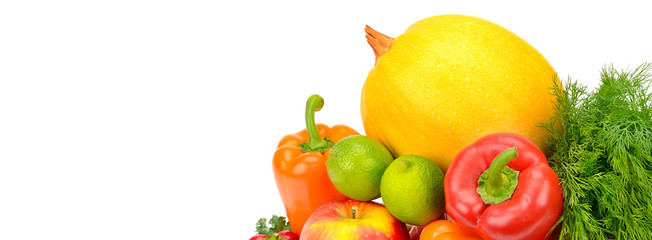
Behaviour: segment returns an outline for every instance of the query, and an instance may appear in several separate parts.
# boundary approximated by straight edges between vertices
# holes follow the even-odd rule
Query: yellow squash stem
[[[375,56],[375,64],[381,56],[388,51],[391,45],[395,38],[389,37],[377,31],[370,27],[371,26],[366,25],[365,28],[366,37],[367,41],[372,48],[374,52]]]

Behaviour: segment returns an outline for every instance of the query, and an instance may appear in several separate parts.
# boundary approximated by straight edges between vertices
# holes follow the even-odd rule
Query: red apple
[[[353,200],[347,200],[345,201],[334,201],[323,205],[316,209],[308,219],[300,235],[300,240],[365,240],[369,239],[380,240],[386,239],[397,240],[410,240],[406,225],[391,215],[389,211],[383,205],[371,202],[364,202]]]

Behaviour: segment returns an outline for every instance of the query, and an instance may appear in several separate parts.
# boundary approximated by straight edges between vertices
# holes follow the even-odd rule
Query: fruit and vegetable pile
[[[367,26],[366,37],[376,56],[376,63],[362,88],[361,107],[362,119],[366,136],[347,126],[315,124],[315,115],[324,105],[324,99],[318,95],[309,96],[305,111],[306,129],[282,138],[273,157],[272,169],[288,218],[274,216],[268,221],[262,217],[256,226],[258,234],[250,239],[418,239],[422,240],[467,239],[649,239],[652,234],[652,123],[651,64],[646,63],[632,70],[619,71],[606,66],[601,73],[601,85],[592,92],[579,83],[569,80],[562,84],[551,65],[536,49],[510,31],[483,19],[459,15],[441,15],[416,22],[397,38],[388,37]]]

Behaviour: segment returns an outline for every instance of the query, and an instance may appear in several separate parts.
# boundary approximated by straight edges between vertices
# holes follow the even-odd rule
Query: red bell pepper
[[[526,138],[517,134],[505,133],[498,133],[485,136],[464,149],[458,154],[450,166],[445,176],[444,185],[447,215],[464,231],[479,236],[485,239],[547,239],[549,234],[561,215],[563,202],[562,190],[559,179],[553,170],[547,165],[547,160],[542,152],[536,145]]]
[[[250,238],[249,240],[298,240],[300,239],[298,235],[293,232],[285,230],[284,231],[280,231],[269,236],[264,234],[257,234]]]

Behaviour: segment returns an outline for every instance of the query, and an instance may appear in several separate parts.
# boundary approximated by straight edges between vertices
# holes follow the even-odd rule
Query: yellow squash
[[[459,151],[481,137],[494,132],[510,132],[524,135],[545,150],[544,141],[548,134],[539,125],[554,115],[553,98],[549,92],[554,83],[559,81],[551,65],[535,48],[510,31],[496,24],[479,18],[460,15],[442,15],[424,19],[414,24],[397,38],[391,38],[366,27],[367,38],[376,55],[376,64],[369,74],[363,88],[361,102],[362,118],[366,134],[384,144],[396,156],[414,154],[427,157],[445,171]]]

